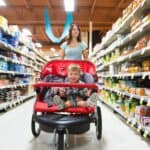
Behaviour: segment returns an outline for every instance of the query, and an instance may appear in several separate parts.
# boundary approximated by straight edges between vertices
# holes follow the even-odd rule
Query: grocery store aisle
[[[106,107],[102,105],[103,129],[103,137],[101,141],[97,141],[96,139],[95,132],[95,127],[96,126],[92,125],[90,131],[82,135],[75,135],[70,136],[70,142],[69,140],[71,150],[86,150],[90,149],[97,150],[130,150],[128,149],[137,150],[149,150],[150,146],[147,142],[143,141],[141,137],[137,135],[117,117],[110,111]],[[31,100],[27,102],[8,112],[2,115],[0,115],[0,149],[3,150],[53,150],[55,149],[53,143],[53,138],[52,134],[48,134],[43,132],[41,134],[37,139],[33,138],[33,137],[30,130],[30,126],[32,110],[34,100]]]

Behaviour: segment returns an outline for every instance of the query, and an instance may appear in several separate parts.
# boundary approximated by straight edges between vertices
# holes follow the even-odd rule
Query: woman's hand
[[[89,51],[87,49],[82,52],[84,60],[88,60]]]
[[[60,56],[62,60],[64,60],[65,54],[63,49],[61,49],[60,52]]]

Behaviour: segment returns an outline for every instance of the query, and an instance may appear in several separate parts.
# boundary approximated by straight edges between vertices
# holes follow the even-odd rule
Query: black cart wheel
[[[38,123],[36,123],[34,113],[32,116],[31,127],[32,133],[34,137],[38,137],[40,134],[40,128]]]
[[[100,140],[102,136],[102,121],[101,110],[99,106],[97,106],[96,113],[96,136],[98,140]]]
[[[64,150],[65,149],[64,138],[64,133],[59,133],[58,136],[58,141],[57,150]]]

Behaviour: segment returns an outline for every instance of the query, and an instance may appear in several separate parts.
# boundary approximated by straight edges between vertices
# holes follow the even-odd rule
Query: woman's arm
[[[63,49],[61,49],[60,52],[60,56],[62,60],[64,60],[65,54]]]
[[[82,52],[84,60],[87,60],[88,58],[88,50],[87,49],[83,51]]]

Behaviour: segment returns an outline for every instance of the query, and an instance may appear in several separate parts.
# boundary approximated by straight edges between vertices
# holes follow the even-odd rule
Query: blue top
[[[86,48],[87,50],[87,46],[85,42],[81,42],[75,47],[69,47],[71,46],[67,45],[67,42],[63,42],[65,43],[62,43],[60,47],[64,50],[65,56],[64,60],[65,59],[77,60],[81,60],[82,58],[82,53]]]

